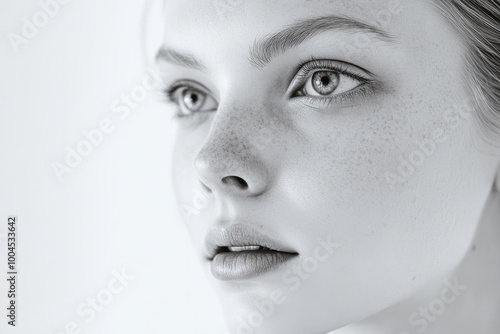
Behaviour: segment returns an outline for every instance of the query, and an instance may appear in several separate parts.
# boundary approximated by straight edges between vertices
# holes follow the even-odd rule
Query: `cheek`
[[[203,136],[195,131],[187,131],[179,126],[179,129],[172,158],[172,182],[178,207],[177,208],[183,223],[188,232],[197,255],[201,257],[202,263],[204,263],[204,253],[203,246],[209,224],[206,223],[215,219],[214,212],[214,204],[213,197],[202,188],[194,168],[193,163],[195,157],[203,141]]]
[[[194,171],[192,168],[192,159],[191,155],[188,150],[185,149],[185,145],[182,143],[180,138],[177,138],[175,146],[174,153],[172,159],[172,179],[174,187],[175,196],[179,204],[188,202],[192,192],[190,189],[194,186],[193,177]]]
[[[180,211],[182,217],[185,222],[193,221],[206,207],[205,202],[208,202],[205,192],[201,188],[193,164],[196,155],[199,150],[208,131],[203,124],[195,129],[185,128],[179,123],[172,159],[172,181],[175,195]]]
[[[283,176],[284,192],[295,208],[293,221],[313,221],[304,232],[310,244],[319,235],[333,235],[342,246],[338,251],[338,260],[346,269],[335,272],[324,268],[324,274],[318,276],[318,280],[341,275],[346,281],[361,278],[358,286],[367,286],[363,273],[372,277],[369,284],[371,288],[391,283],[396,287],[403,285],[410,291],[434,276],[447,271],[460,260],[473,234],[473,230],[481,210],[482,200],[488,191],[487,182],[476,182],[483,170],[476,170],[477,157],[470,145],[470,122],[461,116],[451,102],[447,105],[432,102],[415,103],[410,99],[402,99],[397,103],[364,113],[356,110],[356,115],[336,115],[334,120],[314,124],[315,132],[296,145],[294,159],[289,159]]]

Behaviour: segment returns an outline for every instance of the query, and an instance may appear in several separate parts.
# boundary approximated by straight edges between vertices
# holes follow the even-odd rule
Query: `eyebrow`
[[[157,60],[161,59],[161,60],[175,64],[188,67],[199,70],[203,71],[206,69],[205,66],[190,53],[186,51],[178,51],[168,48],[161,47],[156,56]]]
[[[324,17],[313,18],[300,21],[276,33],[271,34],[261,39],[255,41],[250,50],[249,59],[252,67],[261,68],[270,62],[275,57],[313,37],[324,32],[332,30],[343,31],[353,33],[361,33],[365,36],[372,36],[384,42],[394,43],[395,37],[379,28],[351,18],[338,16],[322,16]]]
[[[361,33],[365,36],[372,36],[381,41],[394,43],[395,37],[387,32],[369,24],[362,22],[352,18],[330,15],[303,20],[293,24],[280,31],[255,40],[249,51],[248,59],[251,66],[255,68],[262,68],[277,56],[313,37],[324,32],[332,30],[343,31],[353,33]],[[207,68],[189,52],[185,51],[177,51],[173,49],[162,47],[157,54],[156,59],[161,59],[168,62],[204,71]]]

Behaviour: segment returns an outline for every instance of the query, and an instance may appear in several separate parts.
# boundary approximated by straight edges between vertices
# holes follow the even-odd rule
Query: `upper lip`
[[[294,254],[298,253],[288,246],[278,241],[274,238],[266,234],[259,231],[254,227],[246,224],[234,224],[226,227],[212,227],[209,231],[205,239],[205,244],[207,259],[212,260],[219,252],[227,251],[227,247],[248,246],[261,246],[276,251]]]

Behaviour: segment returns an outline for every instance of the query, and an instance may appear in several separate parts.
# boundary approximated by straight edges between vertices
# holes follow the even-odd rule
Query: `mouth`
[[[226,228],[215,228],[210,231],[206,238],[207,257],[211,264],[211,271],[213,276],[218,279],[224,281],[249,279],[263,274],[276,269],[286,262],[297,256],[299,254],[289,247],[247,225],[238,224],[230,226]]]

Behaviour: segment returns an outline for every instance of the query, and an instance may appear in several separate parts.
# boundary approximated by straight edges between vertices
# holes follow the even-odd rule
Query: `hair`
[[[465,57],[464,81],[469,85],[471,96],[476,110],[475,115],[479,128],[487,141],[500,147],[500,14],[500,4],[498,0],[436,0],[435,3],[443,15],[466,42],[467,50]]]

